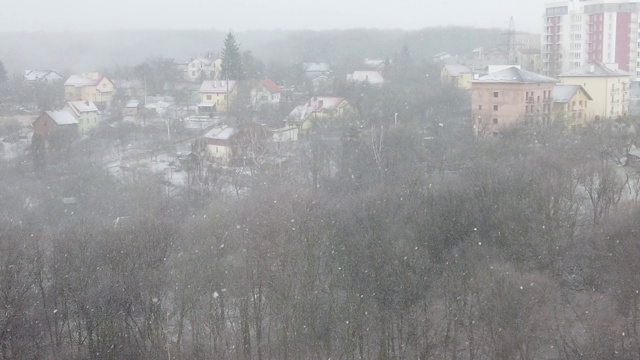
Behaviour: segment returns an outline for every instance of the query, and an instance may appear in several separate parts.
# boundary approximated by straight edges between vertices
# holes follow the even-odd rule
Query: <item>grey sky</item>
[[[369,1],[363,0],[328,0],[316,1],[294,0],[142,0],[117,0],[84,2],[77,0],[6,0],[9,4],[3,4],[0,14],[0,32],[15,31],[84,31],[134,29],[211,29],[239,31],[253,29],[302,29],[387,28],[418,29],[431,26],[462,25],[481,27],[507,27],[510,16],[514,16],[517,30],[536,32],[541,31],[543,5],[547,0],[484,0],[432,1],[424,0]]]

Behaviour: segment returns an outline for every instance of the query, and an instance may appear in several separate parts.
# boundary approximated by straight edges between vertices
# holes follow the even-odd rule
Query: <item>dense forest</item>
[[[115,64],[133,66],[151,57],[162,56],[185,62],[203,53],[211,51],[217,53],[226,34],[222,31],[137,31],[79,32],[23,33],[0,33],[0,57],[10,73],[21,73],[26,69],[54,69],[62,73],[90,71],[111,67]],[[430,28],[418,31],[361,29],[325,31],[253,31],[237,32],[236,36],[244,49],[251,49],[255,55],[266,62],[336,61],[348,57],[365,57],[383,59],[394,56],[388,49],[395,49],[404,44],[411,48],[416,57],[426,58],[440,52],[447,51],[453,54],[469,54],[475,47],[505,44],[507,40],[500,30],[477,29],[460,27]]]

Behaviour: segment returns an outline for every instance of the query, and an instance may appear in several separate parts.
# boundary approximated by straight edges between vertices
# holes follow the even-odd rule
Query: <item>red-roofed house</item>
[[[255,106],[266,105],[275,105],[280,103],[281,96],[282,90],[276,83],[271,80],[261,80],[251,91],[251,97],[252,101]]]

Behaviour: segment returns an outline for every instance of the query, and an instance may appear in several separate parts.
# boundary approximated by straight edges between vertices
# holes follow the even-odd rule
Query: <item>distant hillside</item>
[[[97,70],[117,65],[135,65],[152,56],[162,56],[185,60],[207,51],[218,52],[222,45],[225,33],[220,31],[172,31],[120,31],[88,33],[84,32],[34,33],[0,33],[0,59],[10,73],[21,73],[24,69],[39,68],[53,68],[62,72]],[[446,51],[455,54],[467,54],[475,47],[495,45],[506,42],[499,29],[481,29],[457,27],[425,28],[418,31],[358,29],[350,30],[314,31],[249,31],[236,33],[242,50],[251,50],[255,56],[266,62],[279,59],[287,61],[339,61],[344,58],[355,57],[383,58],[392,57],[405,44],[416,58],[425,58],[439,52]]]

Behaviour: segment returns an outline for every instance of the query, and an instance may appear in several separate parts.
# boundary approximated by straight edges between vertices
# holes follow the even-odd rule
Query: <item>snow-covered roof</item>
[[[317,111],[333,112],[345,99],[341,97],[315,97],[310,99],[307,103],[298,106],[290,113],[289,118],[295,121],[304,121],[308,116]]]
[[[568,103],[578,91],[583,91],[588,99],[592,100],[591,96],[579,85],[558,84],[554,88],[553,92],[554,96],[554,102],[559,103]]]
[[[365,82],[374,85],[384,84],[384,79],[381,73],[377,71],[356,71],[352,74],[347,74],[347,81],[352,82]]]
[[[236,84],[236,80],[228,80],[228,87],[227,84],[227,80],[204,80],[200,88],[200,93],[227,93],[227,91],[232,92]]]
[[[204,138],[208,139],[219,140],[226,140],[230,139],[233,135],[237,133],[236,129],[235,128],[227,127],[218,127],[212,129],[204,135]]]
[[[606,64],[599,62],[590,62],[582,66],[559,75],[561,77],[585,76],[586,77],[629,77],[630,74],[617,68],[617,65],[613,64],[606,65]]]
[[[67,86],[81,87],[90,86],[95,86],[103,79],[101,78],[94,78],[86,77],[82,75],[72,75],[65,81],[64,85]]]
[[[309,72],[327,72],[331,71],[331,65],[327,63],[304,63],[303,65],[304,71]]]
[[[472,73],[472,71],[469,67],[465,65],[453,64],[449,64],[444,66],[450,76],[460,76],[463,74],[468,73]]]
[[[69,125],[78,124],[78,122],[71,114],[66,111],[60,110],[56,110],[58,111],[47,111],[45,112],[56,124],[61,125]]]
[[[61,80],[63,78],[53,70],[27,70],[25,71],[24,80],[27,81],[36,81],[47,78],[50,74],[52,78],[53,78]]]
[[[557,83],[558,80],[550,77],[514,67],[509,67],[509,68],[484,76],[472,82],[475,83]]]
[[[80,113],[91,112],[99,112],[99,110],[95,105],[93,102],[87,101],[70,101],[69,103],[68,101],[68,105],[78,116]]]
[[[125,107],[128,108],[137,108],[139,105],[139,101],[135,100],[130,100],[126,103]]]

